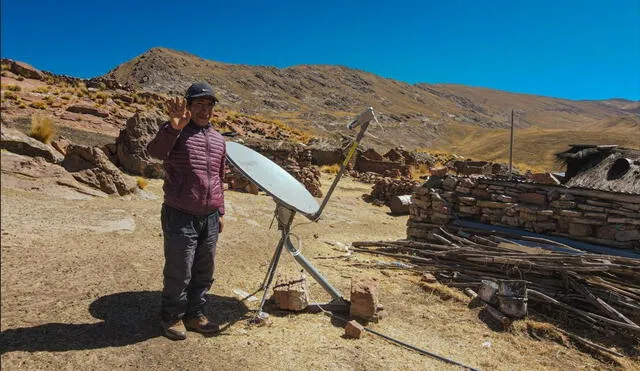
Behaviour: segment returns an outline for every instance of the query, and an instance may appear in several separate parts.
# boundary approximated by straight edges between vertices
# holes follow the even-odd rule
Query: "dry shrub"
[[[524,333],[537,339],[544,338],[568,347],[572,342],[553,325],[549,323],[540,322],[529,319],[518,321],[512,322],[512,332]]]
[[[109,97],[109,95],[105,93],[101,92],[99,92],[94,95],[94,96],[91,97],[98,103],[101,104],[105,104],[107,101]]]
[[[471,300],[459,290],[449,287],[440,283],[432,283],[420,282],[420,286],[426,291],[437,295],[443,300],[453,300],[457,302],[467,303]]]
[[[21,91],[21,90],[20,86],[14,85],[6,85],[5,88],[6,90],[13,91]]]
[[[50,143],[53,138],[55,134],[55,126],[52,119],[48,117],[38,116],[33,116],[29,136],[42,142],[46,144]]]
[[[320,167],[320,171],[324,173],[333,174],[337,174],[340,169],[340,165],[338,164],[335,164],[331,165],[323,165]]]
[[[422,176],[430,175],[430,169],[428,165],[424,164],[419,164],[421,165],[414,165],[410,166],[410,171],[413,179],[421,179],[421,175]]]
[[[252,115],[248,115],[244,117],[246,117],[253,120],[272,125],[284,131],[297,138],[297,140],[303,143],[308,143],[313,137],[312,135],[304,131],[290,126],[277,119],[271,119],[258,115],[250,116]]]
[[[621,369],[635,369],[628,360],[620,358],[612,354],[572,338],[570,334],[549,323],[541,322],[529,319],[518,321],[514,321],[511,326],[511,332],[525,334],[539,340],[545,339],[559,344],[569,348],[577,348],[581,351],[585,352],[602,362],[609,363]]]
[[[148,186],[149,182],[147,179],[142,177],[138,177],[137,180],[137,184],[138,188],[144,190]]]
[[[39,93],[49,93],[51,88],[50,87],[45,85],[46,86],[41,86],[34,89],[34,92]]]
[[[29,104],[30,107],[38,109],[46,109],[47,105],[47,103],[43,101],[36,101]]]
[[[5,93],[4,91],[4,98],[12,100],[17,100],[18,98],[16,94],[10,91],[6,91]]]

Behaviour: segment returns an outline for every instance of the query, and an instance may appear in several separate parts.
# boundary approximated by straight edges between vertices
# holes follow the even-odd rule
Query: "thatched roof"
[[[572,145],[568,151],[557,154],[557,158],[566,163],[567,168],[564,183],[570,187],[579,187],[626,193],[640,194],[640,150],[620,147],[613,145],[606,146],[588,145]]]

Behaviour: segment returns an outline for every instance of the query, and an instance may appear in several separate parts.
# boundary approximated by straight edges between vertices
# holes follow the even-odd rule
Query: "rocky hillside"
[[[448,136],[447,127],[452,124],[491,129],[508,127],[508,117],[512,108],[517,112],[516,127],[523,128],[582,130],[619,121],[624,128],[640,124],[637,102],[614,99],[606,101],[576,101],[529,95],[456,85],[409,84],[358,70],[339,66],[315,65],[303,65],[280,69],[267,67],[227,64],[203,59],[193,55],[163,48],[154,48],[114,69],[105,76],[138,88],[170,94],[181,94],[193,80],[206,80],[216,88],[223,104],[244,112],[276,118],[319,135],[330,136],[340,131],[347,120],[367,106],[373,106],[379,114],[379,118],[386,130],[373,130],[376,137],[371,139],[372,144],[387,147],[400,144],[410,147],[438,146],[438,140]]]
[[[219,129],[239,135],[306,142],[313,138],[324,137],[334,147],[341,142],[341,135],[348,134],[345,125],[365,107],[373,106],[383,127],[372,125],[362,145],[384,152],[401,144],[409,150],[448,152],[478,160],[505,162],[508,158],[508,117],[512,108],[516,113],[516,127],[514,160],[521,168],[553,169],[555,153],[563,151],[572,143],[616,144],[640,149],[640,135],[631,135],[640,129],[640,102],[617,99],[598,101],[574,101],[456,85],[409,84],[341,66],[304,65],[281,69],[266,67],[226,64],[202,59],[193,55],[162,48],[155,48],[115,68],[106,75],[87,80],[51,74],[16,61],[2,60],[2,123],[27,130],[34,116],[52,116],[59,133],[79,143],[96,146],[111,143],[132,116],[138,112],[150,113],[159,120],[163,120],[162,103],[169,95],[181,95],[189,84],[197,80],[207,80],[214,86],[221,101],[214,119]]]

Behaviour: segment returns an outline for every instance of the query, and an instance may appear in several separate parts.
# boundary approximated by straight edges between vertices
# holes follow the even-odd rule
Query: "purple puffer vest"
[[[165,193],[164,200],[165,204],[190,214],[198,216],[211,214],[217,210],[221,216],[224,212],[224,180],[226,146],[223,136],[211,127],[210,123],[201,128],[191,121],[182,131],[174,130],[168,122],[162,125],[156,136],[147,146],[148,153],[153,157],[164,161],[165,180],[163,188]]]

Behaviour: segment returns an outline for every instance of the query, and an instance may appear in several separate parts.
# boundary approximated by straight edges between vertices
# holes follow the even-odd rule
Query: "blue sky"
[[[571,0],[475,1],[471,0],[431,1],[221,1],[217,0],[199,1],[67,1],[1,0],[1,57],[21,60],[48,71],[80,77],[98,76],[155,46],[161,46],[188,52],[207,59],[230,63],[284,67],[301,64],[320,64],[343,65],[411,83],[453,83],[573,99],[640,98],[640,0],[578,1]]]

